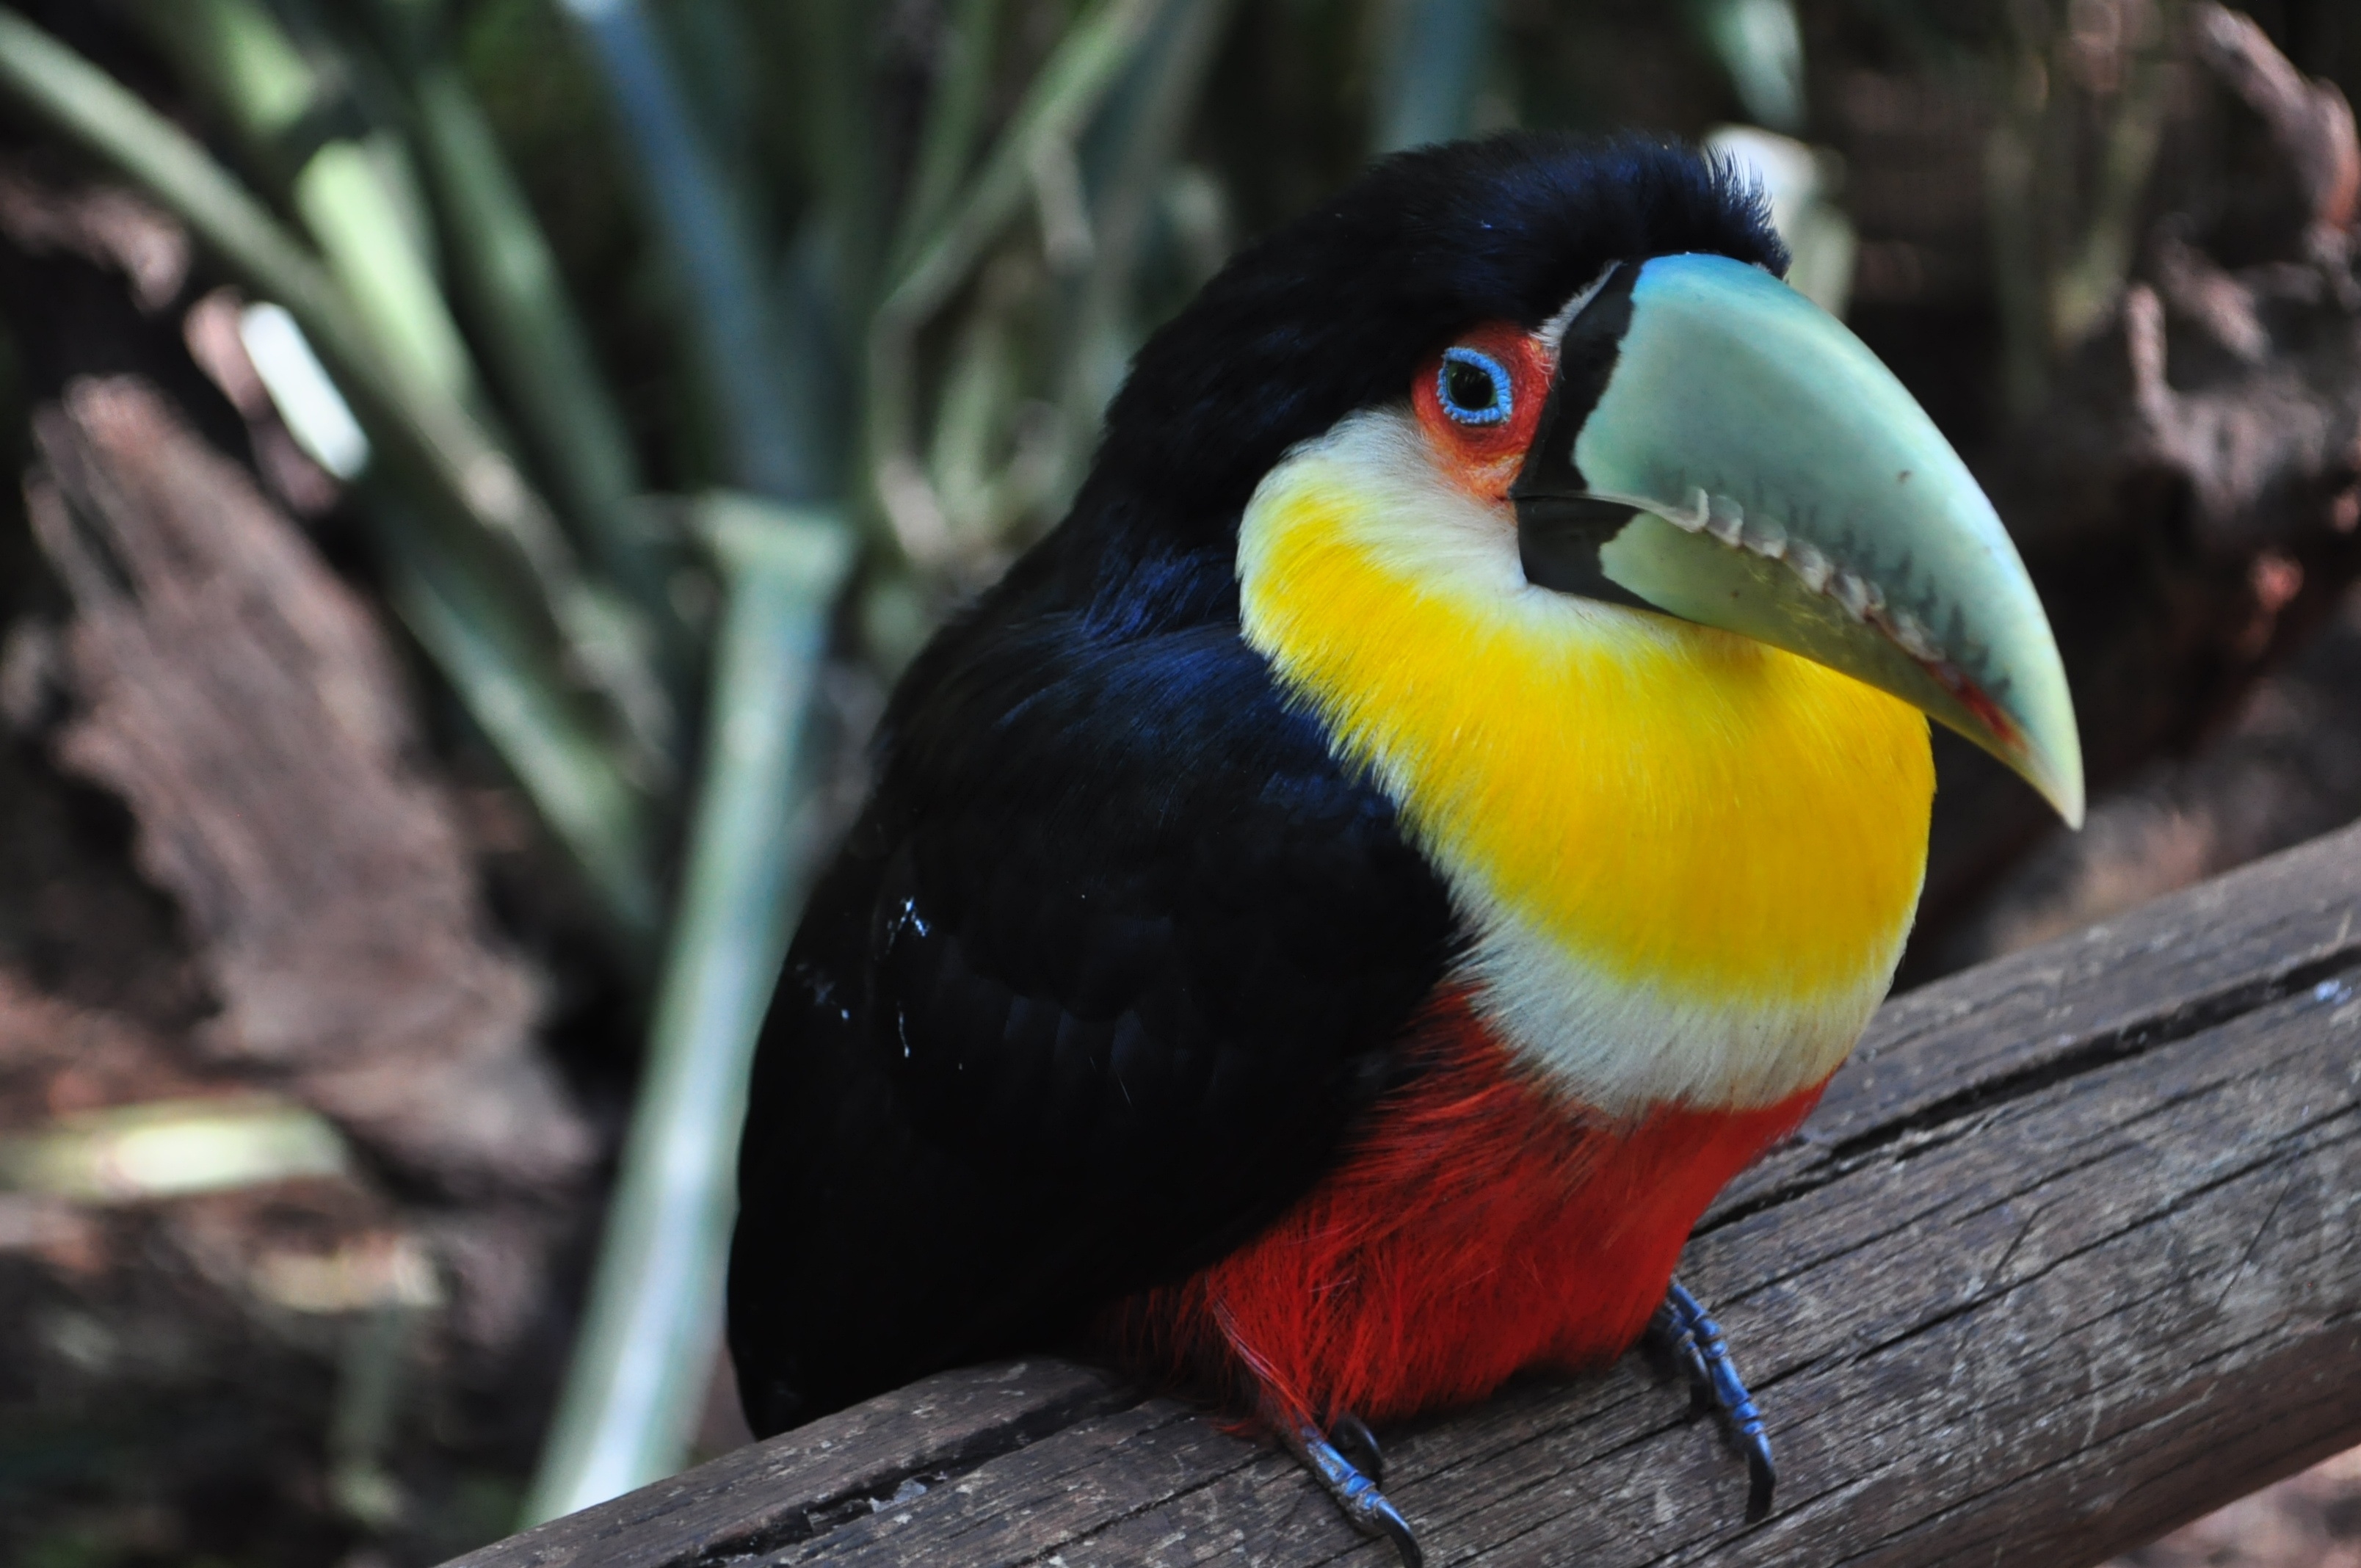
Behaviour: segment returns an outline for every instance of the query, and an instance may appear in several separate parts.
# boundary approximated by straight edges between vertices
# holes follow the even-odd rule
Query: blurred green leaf
[[[1490,44],[1493,0],[1384,0],[1386,38],[1378,102],[1373,118],[1372,148],[1380,153],[1451,139],[1466,134]]]
[[[820,466],[807,433],[793,420],[775,357],[775,344],[744,193],[730,188],[688,112],[669,49],[637,0],[562,0],[607,82],[620,131],[640,173],[640,189],[680,281],[684,313],[712,389],[711,405],[722,422],[731,477],[747,489],[785,499],[815,499]]]
[[[453,266],[492,366],[590,558],[655,630],[671,663],[680,657],[681,629],[665,596],[670,554],[632,499],[642,489],[630,437],[588,344],[545,238],[444,38],[438,5],[423,5],[416,0],[372,0],[381,24],[398,41],[424,167],[445,224]]]
[[[948,565],[955,542],[915,448],[918,392],[914,356],[916,334],[967,279],[989,246],[1061,159],[1071,162],[1085,123],[1142,46],[1161,8],[1156,0],[1099,0],[1061,38],[963,195],[931,230],[915,241],[870,323],[868,342],[867,431],[873,486],[896,541],[909,559],[924,566]]]

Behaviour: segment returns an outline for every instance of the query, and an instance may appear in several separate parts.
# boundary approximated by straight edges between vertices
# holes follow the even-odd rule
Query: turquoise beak
[[[1718,255],[1675,255],[1617,267],[1566,327],[1554,393],[1513,490],[1527,576],[1541,586],[1651,609],[1753,638],[1840,671],[1907,701],[1981,746],[2026,779],[2072,827],[2084,816],[2083,762],[2056,640],[2023,564],[1992,506],[1952,447],[1894,376],[1849,329],[1763,270]]]

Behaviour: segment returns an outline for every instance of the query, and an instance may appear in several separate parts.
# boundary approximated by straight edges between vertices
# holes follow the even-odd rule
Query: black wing
[[[977,627],[928,658],[940,675],[893,716],[878,792],[808,908],[763,1034],[741,1161],[741,1212],[730,1262],[730,1341],[751,1422],[765,1434],[946,1366],[1056,1336],[1115,1295],[1185,1273],[1236,1245],[1310,1185],[1352,1116],[1389,1080],[1389,1044],[1442,973],[1452,924],[1441,884],[1398,834],[1389,803],[1337,769],[1314,722],[1285,708],[1233,622],[1122,635],[1070,613]]]

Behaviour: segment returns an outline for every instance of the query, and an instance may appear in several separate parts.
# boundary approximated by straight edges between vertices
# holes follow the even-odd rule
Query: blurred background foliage
[[[130,188],[195,242],[186,337],[252,367],[251,459],[326,557],[400,622],[436,768],[510,828],[477,837],[502,930],[552,985],[544,1040],[617,1160],[615,1179],[542,1193],[554,1250],[530,1268],[531,1330],[440,1361],[410,1321],[445,1298],[411,1281],[368,1308],[216,1325],[240,1349],[148,1418],[185,1423],[169,1442],[144,1427],[110,1309],[20,1281],[29,1358],[5,1398],[38,1417],[0,1438],[0,1540],[28,1563],[423,1562],[667,1472],[730,1430],[708,1397],[739,1078],[811,856],[859,798],[862,739],[928,629],[1055,522],[1090,462],[1098,418],[1135,348],[1243,243],[1313,204],[1383,150],[1519,125],[1709,138],[1765,181],[1806,291],[1844,313],[1983,467],[2119,309],[2172,98],[2180,0],[62,0],[0,5],[0,153],[16,171]],[[2302,71],[2361,89],[2361,17],[2346,0],[2264,0],[2248,9]],[[62,300],[17,297],[0,349],[0,454],[23,469],[31,405],[50,396],[27,346]],[[43,572],[15,537],[4,559],[28,584]],[[47,1255],[0,1234],[0,1262]]]

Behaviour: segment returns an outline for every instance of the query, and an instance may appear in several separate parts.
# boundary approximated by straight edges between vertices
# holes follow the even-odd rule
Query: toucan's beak
[[[1975,741],[2030,782],[2070,826],[2081,826],[2085,798],[2079,741],[2059,652],[2036,592],[1992,505],[1931,420],[1872,352],[1840,323],[1764,271],[1720,256],[1678,255],[1619,266],[1565,329],[1555,387],[1513,491],[1527,577],[1540,586],[1653,609],[1769,642],[1895,695]]]

